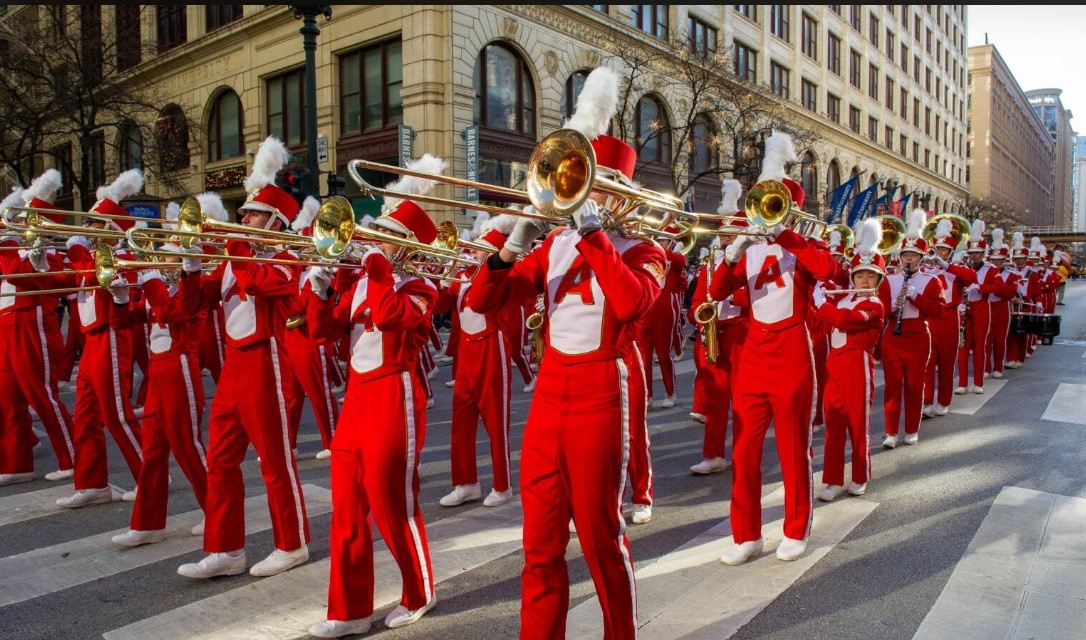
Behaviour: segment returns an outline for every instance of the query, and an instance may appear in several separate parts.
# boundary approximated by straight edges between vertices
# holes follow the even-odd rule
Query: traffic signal
[[[327,175],[327,196],[340,195],[345,193],[345,178],[333,172],[329,171]]]
[[[306,187],[305,173],[296,169],[287,169],[280,172],[276,179],[276,185],[285,191],[301,205],[307,194]]]

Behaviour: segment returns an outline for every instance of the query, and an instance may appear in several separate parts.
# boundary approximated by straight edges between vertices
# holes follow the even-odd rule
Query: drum
[[[1013,334],[1026,334],[1031,333],[1027,326],[1028,314],[1021,312],[1012,312],[1011,314],[1009,331]]]
[[[1032,322],[1034,328],[1033,332],[1040,336],[1044,345],[1052,345],[1054,337],[1060,335],[1060,328],[1061,316],[1058,314],[1033,314],[1036,316]]]

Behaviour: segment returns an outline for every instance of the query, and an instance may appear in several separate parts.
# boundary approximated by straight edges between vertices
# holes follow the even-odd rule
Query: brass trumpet
[[[717,307],[715,302],[707,301],[699,305],[694,312],[694,319],[701,327],[701,338],[705,351],[706,362],[715,363],[719,355],[719,347],[717,335]]]
[[[764,180],[757,183],[748,191],[745,201],[745,210],[749,223],[754,227],[770,228],[780,225],[791,228],[802,236],[822,235],[826,223],[815,216],[794,207],[790,192],[784,183],[776,180]]]

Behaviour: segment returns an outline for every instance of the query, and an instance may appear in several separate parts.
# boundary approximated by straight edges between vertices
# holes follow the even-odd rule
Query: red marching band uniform
[[[989,250],[989,259],[996,270],[995,289],[989,295],[989,304],[991,316],[990,337],[985,356],[985,375],[989,374],[998,379],[1003,377],[1007,356],[1011,308],[1011,301],[1017,296],[1019,276],[1015,271],[1007,267],[1006,262],[1011,253],[1003,240],[1003,229],[994,229],[991,234],[992,240]]]

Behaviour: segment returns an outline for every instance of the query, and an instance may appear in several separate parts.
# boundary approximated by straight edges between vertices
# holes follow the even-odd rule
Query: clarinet
[[[898,305],[898,310],[895,327],[892,332],[894,336],[898,336],[902,335],[902,326],[907,295],[908,282],[914,272],[906,267],[904,273],[904,277],[897,301]]]

